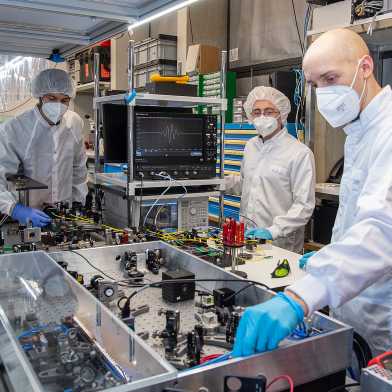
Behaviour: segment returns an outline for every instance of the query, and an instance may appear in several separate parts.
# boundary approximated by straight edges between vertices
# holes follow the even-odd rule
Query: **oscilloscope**
[[[146,179],[161,179],[155,175],[163,172],[175,179],[201,179],[212,178],[216,176],[217,145],[217,116],[211,115],[203,115],[188,113],[183,113],[136,111],[135,116],[134,139],[134,177]]]

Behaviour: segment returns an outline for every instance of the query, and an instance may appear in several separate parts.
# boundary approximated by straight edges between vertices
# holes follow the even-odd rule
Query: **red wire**
[[[291,377],[287,375],[282,375],[273,379],[267,386],[266,390],[268,391],[268,390],[271,386],[271,385],[280,380],[285,380],[289,383],[290,387],[290,392],[294,392],[294,383]]]
[[[202,364],[206,362],[214,359],[221,356],[223,354],[213,354],[205,356],[200,359],[200,364]]]

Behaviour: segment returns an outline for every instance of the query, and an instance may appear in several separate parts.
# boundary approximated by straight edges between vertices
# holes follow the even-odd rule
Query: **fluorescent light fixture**
[[[171,7],[169,7],[159,12],[155,13],[152,15],[138,21],[130,25],[129,24],[128,30],[132,30],[142,25],[150,22],[163,16],[187,6],[200,0],[185,0]]]

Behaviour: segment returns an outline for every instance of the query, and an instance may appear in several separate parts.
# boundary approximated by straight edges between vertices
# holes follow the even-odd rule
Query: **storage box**
[[[172,95],[185,96],[197,96],[197,86],[192,84],[181,84],[170,82],[152,82],[146,84],[146,92],[153,94]]]
[[[135,55],[135,66],[147,65],[154,61],[161,60],[166,60],[177,61],[177,36],[165,35],[161,34],[156,38],[149,38],[142,41],[134,45]]]
[[[185,73],[198,73],[203,74],[208,73],[215,72],[220,70],[220,52],[219,48],[212,46],[206,45],[202,45],[198,44],[189,46],[187,56],[185,67]]]
[[[82,84],[89,83],[94,81],[94,53],[99,53],[100,55],[99,74],[100,72],[99,79],[101,81],[110,81],[110,41],[106,41],[85,51],[77,55],[77,59],[80,63],[79,78],[79,82]]]
[[[157,73],[163,76],[177,76],[177,66],[170,60],[159,60],[146,67],[139,68],[134,71],[134,88],[140,88],[145,87],[150,80],[151,75]]]

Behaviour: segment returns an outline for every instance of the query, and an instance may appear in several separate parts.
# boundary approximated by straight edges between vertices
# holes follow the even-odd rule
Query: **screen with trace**
[[[190,114],[181,114],[147,113],[136,113],[136,120],[135,155],[136,160],[149,157],[174,158],[178,158],[182,157],[199,159],[203,157],[203,135],[204,121],[203,117]]]
[[[135,178],[154,179],[159,179],[158,174],[163,172],[174,178],[181,179],[211,178],[216,176],[217,132],[217,117],[212,115],[188,113],[170,112],[144,110],[135,112],[134,121],[134,170]]]

